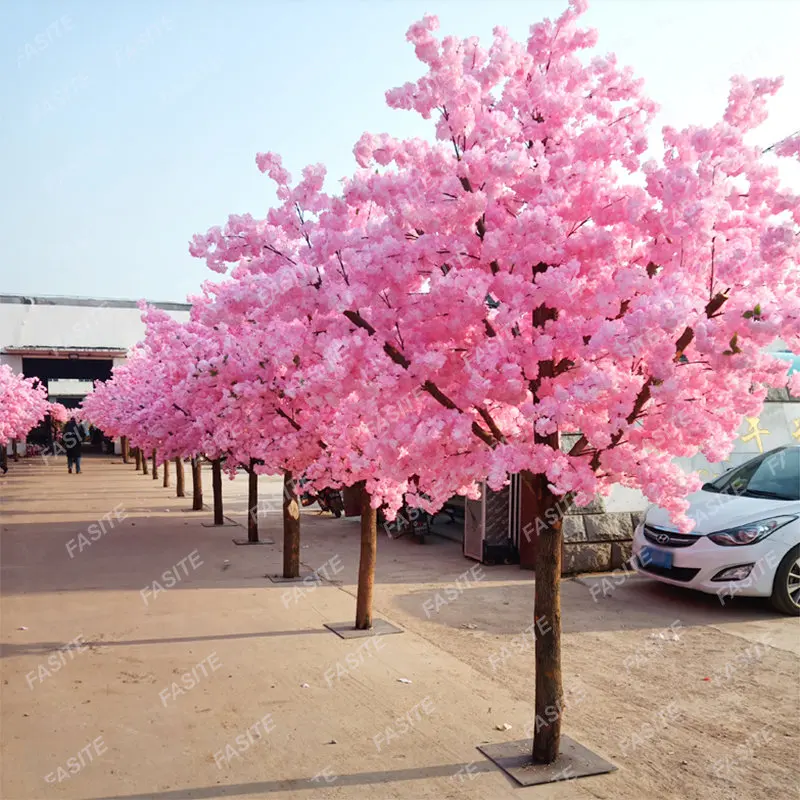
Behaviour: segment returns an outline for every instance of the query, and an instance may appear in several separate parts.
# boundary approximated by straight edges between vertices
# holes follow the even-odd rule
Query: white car
[[[718,595],[722,603],[734,595],[769,597],[774,607],[783,613],[800,616],[800,445],[791,445],[762,454],[731,470],[688,497],[691,506],[686,514],[696,522],[695,530],[687,534],[679,533],[665,510],[651,506],[634,533],[632,563],[638,572],[663,582]]]

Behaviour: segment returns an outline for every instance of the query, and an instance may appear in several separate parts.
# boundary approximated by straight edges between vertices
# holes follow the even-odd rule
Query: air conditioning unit
[[[485,484],[481,484],[481,497],[477,500],[465,499],[463,552],[465,556],[487,564],[506,564],[519,563],[520,495],[519,476],[513,475],[509,484],[497,492],[493,491]]]

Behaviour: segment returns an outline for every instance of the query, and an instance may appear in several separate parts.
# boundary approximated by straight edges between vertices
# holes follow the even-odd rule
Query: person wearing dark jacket
[[[84,431],[73,416],[66,425],[63,432],[63,442],[66,450],[68,463],[68,470],[71,474],[74,463],[77,473],[81,473],[81,444],[84,437]]]

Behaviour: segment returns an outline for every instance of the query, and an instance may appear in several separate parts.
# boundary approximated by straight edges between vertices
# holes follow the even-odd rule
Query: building
[[[76,407],[91,388],[94,381],[108,379],[113,367],[125,361],[128,350],[143,338],[145,329],[136,301],[73,297],[0,295],[0,363],[7,364],[16,372],[29,377],[36,377],[47,386],[50,400],[72,408]],[[181,321],[188,320],[190,305],[182,303],[151,303]],[[29,441],[38,442],[48,435],[44,424],[29,434]],[[20,444],[20,452],[24,452],[24,444]]]

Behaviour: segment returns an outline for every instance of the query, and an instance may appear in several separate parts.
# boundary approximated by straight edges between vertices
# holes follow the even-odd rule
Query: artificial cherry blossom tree
[[[798,266],[799,198],[780,184],[778,157],[797,154],[796,137],[765,153],[754,134],[780,81],[734,78],[725,115],[714,126],[663,130],[664,156],[645,159],[655,107],[630,69],[619,67],[613,56],[582,57],[597,37],[576,24],[586,3],[574,0],[559,19],[534,25],[526,42],[516,42],[500,27],[488,49],[474,39],[436,38],[434,16],[415,23],[407,35],[426,71],[420,79],[387,93],[388,104],[434,120],[434,141],[365,134],[354,148],[360,169],[334,198],[322,193],[324,169],[308,168],[297,187],[272,153],[259,155],[259,166],[275,180],[281,204],[262,221],[241,215],[193,242],[192,251],[217,271],[268,275],[276,286],[288,274],[295,297],[283,316],[324,315],[345,359],[356,353],[386,378],[386,390],[419,386],[431,401],[423,418],[403,420],[408,439],[394,441],[396,455],[381,466],[395,481],[369,480],[372,503],[398,508],[400,497],[434,510],[453,492],[474,495],[481,480],[496,489],[518,472],[537,502],[536,616],[548,619],[550,630],[536,641],[536,716],[533,761],[550,763],[558,756],[561,714],[552,722],[546,708],[563,708],[560,663],[561,514],[572,501],[581,506],[616,483],[635,488],[670,510],[682,531],[691,529],[685,496],[700,486],[673,461],[700,452],[713,461],[729,454],[743,415],[758,415],[768,388],[786,384],[787,365],[764,351],[778,336],[800,353],[800,270]],[[567,452],[561,449],[563,433],[582,434]],[[330,398],[341,398],[346,387],[331,387]]]
[[[9,365],[0,364],[0,446],[5,454],[8,443],[25,437],[31,429],[44,419],[51,407],[47,400],[46,387],[34,378],[26,378],[22,375],[15,373]]]

